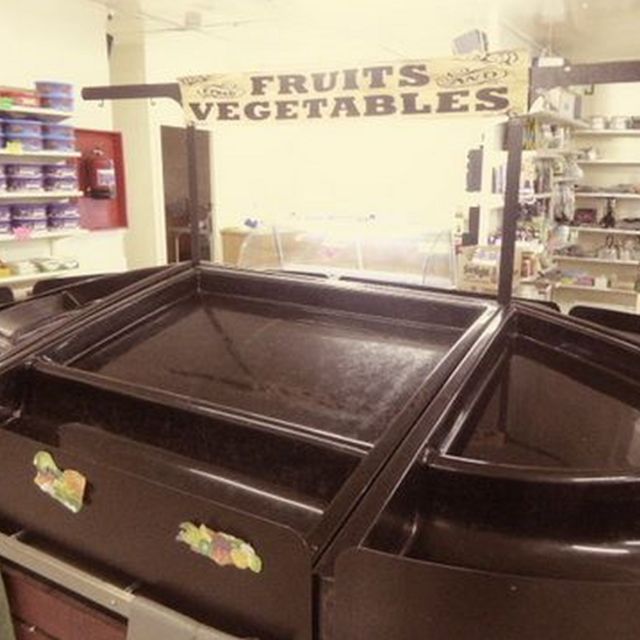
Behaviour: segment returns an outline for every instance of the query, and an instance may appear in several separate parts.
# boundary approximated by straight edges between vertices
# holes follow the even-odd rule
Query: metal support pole
[[[191,244],[191,261],[194,266],[199,264],[200,260],[200,239],[199,218],[198,195],[198,166],[196,136],[196,129],[194,124],[188,124],[186,132],[187,162],[189,205],[190,228]]]
[[[519,209],[519,198],[523,137],[524,126],[522,119],[510,119],[507,125],[507,168],[505,198],[503,213],[502,238],[500,258],[498,302],[503,305],[508,305],[512,297],[517,221]]]

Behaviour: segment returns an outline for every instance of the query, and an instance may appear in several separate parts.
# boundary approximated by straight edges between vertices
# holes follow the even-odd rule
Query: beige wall
[[[79,92],[83,85],[109,84],[109,68],[106,45],[106,9],[99,5],[81,0],[0,0],[0,41],[3,47],[0,85],[31,86],[38,80],[56,80],[74,83],[76,91],[76,109],[71,123],[77,127],[110,130],[112,126],[111,105],[85,102],[80,99]],[[53,243],[54,253],[78,257],[82,270],[88,273],[122,270],[126,267],[123,243],[124,231],[105,231]],[[47,255],[50,249],[46,241],[26,243],[3,243],[0,247],[0,259],[9,260]]]

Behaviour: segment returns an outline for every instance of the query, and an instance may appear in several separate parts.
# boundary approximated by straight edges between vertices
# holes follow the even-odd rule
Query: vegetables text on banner
[[[180,79],[182,101],[189,122],[206,123],[225,121],[281,121],[383,117],[471,116],[508,114],[519,115],[527,112],[530,59],[525,51],[502,51],[477,57],[451,58],[394,63],[303,73],[256,73],[199,75]]]

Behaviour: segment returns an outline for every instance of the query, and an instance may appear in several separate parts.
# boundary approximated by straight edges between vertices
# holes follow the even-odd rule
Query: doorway
[[[192,259],[191,252],[189,210],[189,193],[187,164],[186,129],[181,127],[161,126],[161,134],[165,211],[165,220],[168,264]],[[209,132],[196,130],[196,147],[198,170],[198,212],[200,235],[200,257],[204,260],[211,260],[212,204],[210,136]]]

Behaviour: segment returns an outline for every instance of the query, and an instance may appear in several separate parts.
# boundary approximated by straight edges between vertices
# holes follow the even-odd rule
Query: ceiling
[[[458,4],[461,11],[476,11],[479,4],[497,6],[501,20],[520,34],[567,57],[574,62],[639,58],[638,33],[640,25],[640,0],[449,0]],[[319,3],[302,0],[90,0],[106,6],[113,11],[108,31],[120,35],[135,33],[151,34],[171,30],[190,30],[215,37],[226,29],[238,28],[248,23],[269,22],[276,24],[290,17],[292,13],[315,15],[332,3],[328,0]],[[334,15],[344,12],[354,14],[357,4],[362,18],[366,18],[367,4],[362,5],[354,0],[335,0]],[[424,0],[425,13],[441,0]],[[396,0],[400,9],[405,0]]]

